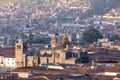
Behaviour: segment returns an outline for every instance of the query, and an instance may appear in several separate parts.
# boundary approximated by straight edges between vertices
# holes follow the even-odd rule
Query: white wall
[[[15,58],[4,58],[3,62],[4,62],[5,67],[15,67]]]
[[[57,66],[53,65],[48,65],[47,69],[48,68],[53,69],[65,69],[61,66]]]
[[[105,75],[110,76],[115,76],[119,73],[115,72],[105,72],[104,76]]]
[[[24,78],[29,78],[27,77],[31,76],[31,72],[18,72],[18,76]]]

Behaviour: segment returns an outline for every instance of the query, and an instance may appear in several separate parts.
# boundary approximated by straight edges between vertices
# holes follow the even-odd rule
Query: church
[[[69,45],[71,44],[67,45],[66,44],[66,48],[62,48],[61,45],[62,44],[61,41],[58,41],[57,37],[53,37],[51,40],[51,47],[46,49],[41,50],[40,53],[41,54],[40,59],[41,64],[48,64],[55,63],[66,64],[71,65],[72,63],[72,65],[76,64],[76,59],[79,59],[81,55],[82,54],[80,54],[82,50],[80,48],[78,49],[74,49],[73,46]],[[72,40],[72,36],[71,35],[70,36],[66,36],[68,39],[70,43]],[[65,38],[64,36],[63,39]]]
[[[10,51],[7,49],[2,52],[1,50],[0,55],[0,66],[6,68],[17,68],[22,67],[37,66],[38,64],[38,58],[37,54],[32,53],[34,54],[28,54],[30,51],[27,50],[27,44],[20,40],[21,41],[19,41],[15,44],[15,48],[14,49],[10,49]]]

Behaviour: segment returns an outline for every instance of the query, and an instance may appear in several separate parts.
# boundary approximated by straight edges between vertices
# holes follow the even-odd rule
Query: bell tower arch
[[[16,63],[16,67],[23,67],[25,63],[25,57],[24,53],[25,53],[27,49],[26,45],[22,42],[24,41],[18,41],[15,46],[15,57]]]

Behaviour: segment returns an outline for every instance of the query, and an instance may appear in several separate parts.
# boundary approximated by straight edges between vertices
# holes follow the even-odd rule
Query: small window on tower
[[[3,62],[0,63],[3,64]]]
[[[21,45],[17,45],[17,49],[21,49]]]
[[[59,59],[60,55],[58,52],[58,57]]]

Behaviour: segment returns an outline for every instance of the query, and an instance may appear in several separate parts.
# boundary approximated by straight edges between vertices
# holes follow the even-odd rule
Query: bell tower
[[[55,37],[54,36],[51,40],[51,47],[54,48],[56,47],[57,42],[57,38]]]
[[[26,44],[22,43],[24,42],[20,40],[20,41],[17,42],[15,46],[15,57],[16,63],[16,67],[24,67],[25,65],[25,61],[26,63],[25,59],[25,55],[26,57],[25,53],[27,49]]]

